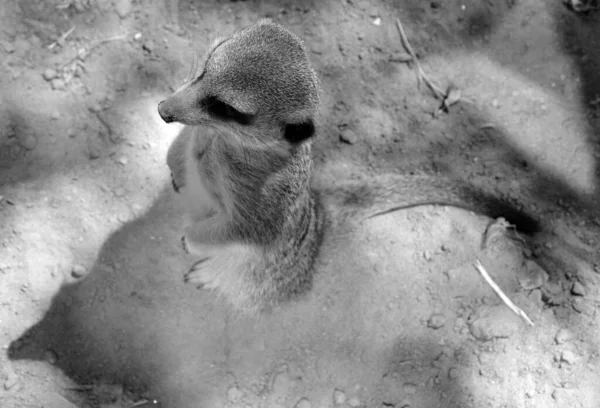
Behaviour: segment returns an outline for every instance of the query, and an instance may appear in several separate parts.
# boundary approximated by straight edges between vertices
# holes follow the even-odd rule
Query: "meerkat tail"
[[[403,209],[424,205],[445,205],[465,209],[494,218],[503,217],[520,231],[529,234],[540,231],[539,222],[529,215],[504,200],[489,195],[465,183],[450,178],[422,175],[409,176],[389,174],[378,176],[368,180],[348,182],[324,192],[323,196],[328,198],[328,204],[336,207],[340,215],[339,223],[355,222]]]

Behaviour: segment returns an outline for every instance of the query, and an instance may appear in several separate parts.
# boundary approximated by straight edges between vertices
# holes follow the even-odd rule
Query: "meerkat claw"
[[[173,173],[171,173],[171,178],[172,186],[175,192],[177,193],[181,192],[179,191],[180,189],[178,185],[177,185],[173,176]]]
[[[208,257],[200,260],[193,264],[189,271],[184,275],[184,283],[189,284],[195,284],[197,289],[210,289],[216,287],[215,276],[215,269],[211,268],[206,263],[211,259]]]
[[[182,236],[181,239],[181,244],[184,252],[188,254],[190,253],[189,250],[186,240],[185,236]]]

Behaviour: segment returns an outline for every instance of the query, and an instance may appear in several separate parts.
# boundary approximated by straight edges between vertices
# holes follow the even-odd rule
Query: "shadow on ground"
[[[594,153],[596,158],[600,157],[600,141],[598,137],[600,130],[600,76],[598,67],[600,67],[600,55],[598,51],[600,43],[600,18],[597,13],[587,14],[577,14],[569,10],[556,8],[554,12],[554,21],[559,37],[560,44],[563,52],[571,57],[573,62],[577,67],[581,81],[581,95],[580,99],[582,115],[575,120],[586,121],[590,129],[587,135],[590,151]],[[595,173],[596,177],[596,196],[600,196],[600,162],[596,159]]]
[[[164,407],[222,406],[230,387],[237,384],[243,391],[245,401],[286,401],[290,407],[304,396],[316,406],[323,406],[331,401],[333,389],[340,387],[368,402],[398,404],[407,400],[422,406],[436,406],[442,401],[458,408],[474,397],[472,378],[476,366],[468,356],[455,365],[455,350],[474,343],[467,333],[452,336],[452,342],[443,341],[453,329],[452,325],[433,332],[425,323],[434,309],[453,322],[460,304],[468,304],[489,290],[477,280],[459,285],[461,295],[429,298],[427,287],[443,285],[447,278],[439,271],[458,266],[475,254],[487,220],[460,210],[418,209],[379,218],[353,236],[326,241],[314,290],[301,300],[256,319],[233,315],[212,295],[183,285],[181,272],[193,261],[179,249],[179,208],[167,187],[147,213],[122,227],[107,239],[89,276],[80,283],[64,287],[54,299],[47,315],[8,348],[11,360],[43,360],[50,349],[57,357],[56,366],[80,384],[103,382],[126,384],[130,388],[159,400]],[[432,264],[415,254],[437,248],[450,240],[457,246],[451,257]],[[285,365],[289,383],[283,386],[274,379]],[[514,280],[509,274],[501,279]]]

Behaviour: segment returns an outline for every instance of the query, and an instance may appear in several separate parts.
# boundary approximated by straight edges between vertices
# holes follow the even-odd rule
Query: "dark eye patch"
[[[212,116],[221,120],[232,121],[242,125],[249,125],[252,121],[254,115],[243,113],[226,103],[213,96],[209,96],[204,98],[201,102],[202,107]]]
[[[302,142],[310,138],[314,135],[315,131],[315,127],[313,121],[309,119],[304,122],[295,124],[291,123],[285,125],[283,132],[284,138],[289,142],[293,144],[297,144]]]

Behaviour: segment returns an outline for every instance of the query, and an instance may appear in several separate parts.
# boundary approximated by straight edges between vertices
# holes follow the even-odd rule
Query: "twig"
[[[474,266],[482,276],[506,305],[516,314],[526,321],[530,326],[534,326],[533,322],[527,315],[523,310],[518,307],[509,299],[492,279],[487,272],[483,266],[478,258]]]
[[[141,399],[141,400],[134,402],[128,406],[130,407],[128,408],[132,408],[147,404],[151,403],[153,402],[146,399]]]
[[[417,58],[411,46],[405,33],[402,25],[399,19],[396,17],[396,23],[403,45],[411,56],[412,57],[417,69],[418,80],[422,79],[426,84],[432,91],[435,97],[439,99],[444,99],[446,94],[444,91],[429,79],[423,70],[420,63]]]
[[[76,26],[74,24],[74,26],[58,38],[58,39],[48,46],[48,49],[53,49],[56,45],[61,44],[65,41],[68,36],[75,30]]]
[[[452,85],[445,91],[437,85],[426,75],[414,51],[409,42],[399,18],[396,18],[396,24],[403,46],[409,54],[411,59],[408,62],[414,61],[416,67],[417,83],[419,87],[422,80],[430,89],[436,98],[442,100],[442,104],[438,111],[442,110],[447,112],[450,106],[458,102],[465,102],[475,104],[474,100],[462,96],[460,90]],[[436,112],[434,116],[438,113]]]
[[[123,34],[123,35],[116,36],[100,40],[95,43],[86,51],[86,55],[89,55],[90,52],[96,48],[101,45],[108,42],[126,39],[127,38],[127,34]],[[64,68],[80,58],[79,53],[78,54],[70,60],[61,66]]]

